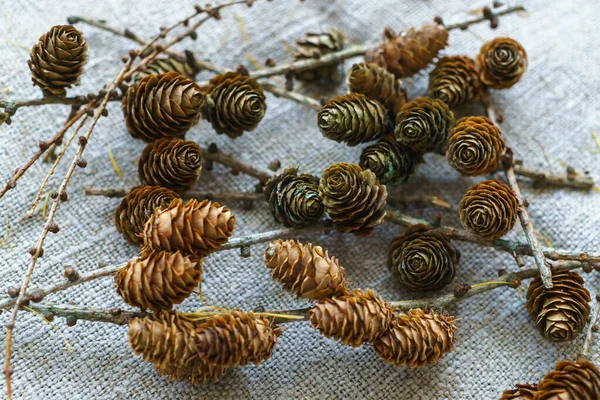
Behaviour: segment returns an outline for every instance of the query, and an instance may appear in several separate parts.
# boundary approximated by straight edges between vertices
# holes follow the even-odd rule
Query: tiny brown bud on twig
[[[53,191],[55,192],[52,192],[50,196],[52,199],[56,199],[59,195],[57,191]]]
[[[493,7],[496,8],[500,7],[504,5],[505,4],[499,1],[494,1],[493,3]]]
[[[23,298],[25,299],[21,299],[18,303],[18,306],[21,307],[26,307],[30,305],[30,299],[26,298]]]
[[[78,319],[72,316],[68,316],[67,318],[66,316],[66,324],[68,327],[72,327],[76,325]]]
[[[218,147],[216,143],[211,143],[208,147],[207,151],[209,152],[207,153],[214,153],[212,154],[219,152]]]
[[[443,26],[444,24],[442,17],[438,15],[434,17],[434,22],[439,25]]]
[[[189,33],[189,35],[190,39],[194,41],[197,40],[198,36],[197,32],[195,31],[193,31]]]
[[[84,146],[87,145],[88,140],[87,139],[85,136],[80,136],[78,140],[80,146]]]
[[[527,199],[523,199],[523,206],[526,208],[528,208],[530,205],[531,204],[529,200]]]
[[[240,174],[240,170],[238,169],[233,169],[232,168],[231,173],[234,176],[238,176]]]
[[[250,246],[242,246],[240,249],[240,254],[242,258],[247,258],[251,256],[251,250]]]
[[[497,276],[502,276],[506,274],[508,272],[504,269],[498,269],[497,274],[499,275]]]
[[[87,161],[85,159],[81,159],[77,161],[77,166],[81,168],[83,168],[87,167]]]
[[[40,289],[36,289],[31,292],[30,298],[32,302],[37,303],[42,302],[45,297],[46,293],[42,290]]]
[[[127,63],[128,59],[129,61],[128,57],[124,56],[121,58],[122,63]]]
[[[7,290],[7,292],[8,296],[12,298],[16,298],[18,296],[20,289],[16,287],[9,287]]]
[[[113,309],[109,309],[111,310],[109,311],[111,315],[116,316],[120,314],[121,314],[122,310],[119,308],[111,308]]]
[[[202,13],[204,11],[201,6],[196,4],[195,6],[194,4],[194,6],[196,13]]]
[[[493,15],[491,8],[487,6],[485,6],[482,10],[483,16],[488,19],[489,19],[493,18],[494,14]]]
[[[267,58],[265,62],[265,65],[268,67],[272,67],[276,66],[276,62],[271,58]]]
[[[8,189],[13,189],[15,188],[17,184],[15,180],[13,179],[11,179],[8,183],[7,185]]]
[[[35,256],[36,252],[38,253],[38,258],[43,256],[43,248],[40,247],[38,252],[36,247],[34,247],[29,250],[29,253],[32,257]]]
[[[64,269],[64,277],[68,279],[71,283],[72,282],[79,280],[79,274],[74,268],[70,266],[66,266]]]
[[[59,227],[56,223],[52,222],[48,227],[48,231],[55,234],[59,232],[60,228]]]
[[[50,315],[45,315],[44,318],[47,322],[52,322],[54,319],[54,315],[48,314]]]
[[[90,117],[93,117],[94,115],[94,110],[91,108],[89,108],[85,110],[86,114]]]
[[[9,369],[4,368],[3,370],[3,374],[5,374],[7,376],[12,376],[13,372],[14,372],[13,368],[7,368]],[[14,324],[11,325],[13,326],[9,329],[12,329],[14,326]],[[7,327],[8,329],[8,325],[7,323]]]
[[[105,108],[104,108],[101,113],[101,114],[103,117],[107,117],[108,115],[108,110]]]
[[[522,282],[518,279],[516,279],[512,282],[513,284],[513,286],[516,290],[516,288],[520,287],[521,283]]]
[[[467,293],[471,288],[471,286],[467,284],[457,284],[455,287],[454,292],[454,296],[457,297],[462,297],[467,294]]]
[[[39,143],[39,147],[41,151],[46,151],[50,146],[50,144],[48,142],[44,141],[40,141]]]
[[[139,54],[140,53],[136,50],[130,50],[129,52],[129,56],[131,59],[135,59]]]
[[[68,196],[67,192],[64,191],[60,193],[60,200],[64,202],[68,201]]]
[[[276,171],[281,167],[281,161],[277,159],[275,159],[270,162],[268,166],[268,169],[275,172]]]
[[[499,19],[495,16],[490,19],[490,27],[491,29],[495,29],[497,28],[499,24]],[[503,115],[501,114],[497,116],[497,121],[499,124],[502,123],[503,119]]]
[[[243,65],[241,64],[236,68],[236,72],[243,76],[249,76],[249,72],[247,68]]]

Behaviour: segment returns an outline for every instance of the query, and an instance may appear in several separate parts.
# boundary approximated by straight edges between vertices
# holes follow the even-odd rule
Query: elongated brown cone
[[[146,142],[150,143],[162,138],[176,138],[183,137],[188,130],[197,123],[200,117],[200,109],[202,98],[199,86],[193,81],[175,72],[170,72],[158,75],[149,75],[141,79],[139,83],[130,86],[125,94],[122,103],[122,109],[128,130],[132,137],[141,139]]]
[[[173,190],[180,193],[192,188],[196,183],[200,175],[202,167],[202,150],[194,141],[185,141],[181,139],[160,139],[155,142],[145,146],[138,163],[138,173],[141,182],[150,185],[162,186]]]
[[[126,266],[115,275],[115,281],[118,293],[127,304],[137,307],[144,311],[148,308],[153,311],[170,310],[174,304],[179,304],[185,300],[200,283],[202,272],[202,259],[197,259],[192,256],[185,256],[178,251],[173,253],[164,251],[145,253],[129,261]]]
[[[422,162],[422,158],[421,154],[397,142],[391,134],[381,139],[377,142],[364,148],[360,157],[360,165],[363,170],[370,170],[375,174],[382,184],[387,184],[396,185],[406,182],[415,171],[417,165]]]
[[[443,26],[435,24],[436,25],[425,25],[419,28],[412,27],[405,32],[402,32],[397,35],[389,27],[384,30],[383,39],[383,43],[375,49],[367,53],[365,60],[382,66],[399,78],[411,76],[431,63],[441,49],[445,48],[447,44],[448,32]]]
[[[264,254],[265,264],[271,271],[271,277],[283,284],[284,289],[290,292],[299,298],[319,300],[347,294],[347,283],[344,276],[344,269],[339,266],[338,260],[334,257],[329,257],[328,252],[323,250],[320,246],[315,246],[311,244],[304,244],[290,240],[278,240],[269,244]]]
[[[388,111],[393,118],[399,112],[401,107],[407,102],[407,95],[406,90],[402,85],[402,81],[384,68],[372,63],[359,63],[353,65],[349,72],[348,79],[348,84],[349,88],[352,92],[364,94],[366,96],[381,103]]]
[[[150,62],[143,71],[138,71],[135,76],[135,83],[137,84],[143,78],[149,75],[157,75],[170,72],[175,72],[191,80],[194,80],[196,75],[199,71],[199,69],[194,58],[193,53],[189,52],[186,52],[186,59],[182,58],[170,56],[166,57],[157,58]]]
[[[306,33],[304,39],[296,41],[296,47],[293,56],[296,61],[311,59],[318,59],[327,54],[343,50],[344,46],[345,36],[342,31],[335,29],[331,29],[324,32],[314,33]],[[294,74],[295,78],[302,81],[309,82],[323,81],[327,82],[331,81],[335,82],[339,80],[339,74],[338,63],[334,63],[326,66],[306,71],[301,71]]]
[[[431,151],[442,153],[445,151],[448,135],[455,123],[454,115],[445,103],[440,100],[423,97],[419,97],[405,104],[396,116],[396,124],[394,134],[396,140],[400,143],[416,151],[423,153]]]
[[[260,364],[269,359],[279,336],[283,332],[282,328],[273,326],[271,322],[250,312],[233,311],[214,316],[197,326],[195,337],[195,347],[199,358],[207,364],[229,367],[243,366],[249,363]]]
[[[285,169],[283,173],[269,180],[264,187],[264,194],[275,220],[286,226],[297,227],[301,227],[309,225],[319,220],[323,214],[324,210],[324,206],[318,194],[319,178],[309,174],[297,174],[297,169],[290,167]]]
[[[385,333],[393,320],[394,314],[392,307],[375,294],[372,290],[367,289],[365,293],[357,290],[347,295],[338,298],[322,300],[311,308],[309,312],[309,318],[312,326],[319,330],[321,334],[336,340],[340,340],[343,344],[355,347],[368,342],[372,343],[378,338]]]
[[[327,168],[322,175],[319,186],[319,195],[323,202],[326,211],[338,230],[345,232],[350,232],[360,236],[371,236],[374,227],[381,224],[385,218],[387,193],[385,185],[380,184],[374,173],[369,170],[363,171],[358,164],[338,163]]]
[[[134,318],[129,322],[128,329],[129,344],[137,355],[142,355],[144,361],[151,362],[159,373],[170,376],[174,380],[189,380],[193,383],[215,381],[228,369],[224,366],[208,365],[201,360],[197,353],[194,338],[198,323],[190,320],[176,312],[163,312],[155,314],[150,314],[141,318]]]
[[[177,193],[169,189],[157,186],[139,186],[133,188],[123,199],[115,211],[115,224],[118,232],[131,244],[140,244],[143,242],[142,235],[146,221],[151,217],[156,209],[162,209],[167,208],[174,199],[179,198]]]
[[[446,156],[450,165],[462,174],[472,176],[491,174],[498,166],[504,153],[506,148],[504,139],[500,130],[492,121],[485,117],[465,117],[459,119],[449,135]]]
[[[533,400],[577,400],[600,399],[600,372],[594,364],[585,359],[580,359],[575,362],[571,361],[558,361],[554,370],[548,373],[539,384],[537,393],[533,396]]]
[[[519,81],[526,70],[528,62],[525,50],[519,42],[507,37],[499,37],[484,43],[477,58],[480,69],[480,79],[483,84],[496,89],[503,89],[510,88]]]
[[[552,279],[553,289],[545,289],[539,276],[532,281],[527,292],[527,309],[534,320],[538,329],[542,335],[551,341],[560,342],[573,340],[584,328],[590,313],[590,293],[583,285],[584,281],[576,272],[570,271],[553,272]]]
[[[32,48],[28,62],[32,75],[33,84],[39,86],[43,91],[52,95],[62,96],[66,94],[66,88],[79,84],[80,77],[84,71],[84,67],[88,60],[87,50],[88,46],[84,35],[75,28],[69,25],[58,25],[53,27],[46,33],[40,37],[38,42]]]
[[[388,266],[393,276],[400,285],[412,291],[429,291],[443,288],[454,279],[455,269],[460,259],[460,253],[445,235],[425,225],[411,225],[402,234],[395,236],[390,244],[388,255]]]
[[[184,204],[180,199],[173,200],[169,207],[163,210],[157,210],[144,227],[144,250],[158,250],[175,251],[179,250],[187,254],[203,257],[217,250],[228,241],[233,232],[235,225],[235,218],[229,208],[222,206],[217,202],[211,202],[207,200],[199,202],[193,199]]]
[[[378,102],[370,99],[365,95],[354,93],[338,96],[328,101],[321,109],[318,114],[318,125],[321,132],[325,137],[335,141],[345,143],[349,146],[355,146],[359,144],[375,140],[390,131],[392,122],[389,118],[385,108]]]
[[[514,389],[504,391],[500,400],[533,400],[538,388],[536,384],[516,384]]]
[[[374,351],[387,363],[393,363],[398,366],[406,366],[413,368],[436,364],[444,355],[453,349],[456,328],[453,317],[419,309],[412,309],[406,314],[399,314],[391,324],[388,330],[379,337],[373,344]]]
[[[463,226],[472,233],[486,239],[490,239],[494,240],[503,236],[510,231],[514,227],[518,214],[519,205],[516,196],[509,186],[495,180],[489,180],[471,186],[464,194],[459,205],[460,220]]]
[[[479,73],[476,66],[475,61],[470,58],[462,56],[441,57],[430,74],[429,81],[429,96],[433,98],[441,100],[451,108],[457,107],[475,98],[479,94],[481,87],[479,79]]]
[[[232,138],[240,137],[245,131],[251,131],[255,129],[263,118],[267,108],[265,96],[261,87],[257,80],[236,72],[227,72],[211,79],[208,86],[202,89],[205,93],[205,99],[202,109],[202,115],[207,119],[218,134],[225,134]]]

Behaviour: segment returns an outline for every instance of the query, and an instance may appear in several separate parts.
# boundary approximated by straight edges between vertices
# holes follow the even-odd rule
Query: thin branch
[[[52,143],[44,156],[42,160],[43,163],[47,163],[55,160],[56,157],[55,152],[58,144],[61,144],[59,143]],[[75,116],[80,109],[82,107],[80,106],[73,105],[69,114],[66,120],[67,122]]]
[[[204,200],[202,199],[225,201],[264,201],[264,194],[260,193],[246,192],[212,191],[206,191],[194,189],[186,191],[182,194],[182,198]],[[85,195],[92,196],[102,196],[112,198],[120,198],[125,196],[129,193],[129,189],[113,188],[105,188],[89,187],[89,186],[85,188]]]
[[[594,186],[594,181],[592,177],[575,173],[570,173],[569,171],[563,176],[541,171],[531,169],[517,163],[514,163],[513,168],[516,175],[531,179],[534,183],[544,185],[559,187],[565,187],[580,190],[590,191]]]
[[[204,157],[206,160],[213,161],[226,166],[236,172],[240,172],[258,179],[263,184],[276,175],[274,172],[270,171],[262,170],[238,160],[232,156],[224,153],[219,150],[217,146],[213,142],[204,153]]]
[[[589,323],[589,326],[584,343],[583,344],[581,352],[578,358],[584,358],[588,359],[590,345],[591,345],[593,337],[593,333],[598,331],[597,323],[600,312],[600,295],[596,295],[596,309]]]
[[[525,11],[525,9],[522,5],[508,6],[504,5],[504,6],[499,7],[492,10],[488,8],[489,14],[484,12],[479,16],[474,17],[467,20],[463,22],[445,25],[446,30],[451,30],[458,29],[465,30],[471,25],[477,24],[489,20],[492,24],[496,19],[496,22],[498,17],[512,13]]]
[[[526,243],[502,239],[492,240],[487,240],[471,234],[465,230],[448,226],[436,226],[436,229],[451,239],[473,243],[494,248],[498,250],[504,251],[516,256],[532,256],[531,247]],[[547,259],[555,260],[579,261],[589,263],[600,263],[600,252],[578,251],[542,247],[542,251]],[[402,226],[408,226],[418,224],[433,226],[431,223],[425,220],[412,217],[395,210],[387,210],[386,217],[387,220]]]
[[[534,260],[539,272],[545,288],[549,289],[553,287],[552,280],[552,274],[550,269],[546,262],[542,247],[538,240],[527,210],[528,205],[522,197],[516,178],[513,167],[513,153],[511,149],[507,148],[502,160],[506,178],[517,199],[519,207],[518,212],[518,216],[530,247],[532,251]]]
[[[320,101],[306,95],[304,95],[294,91],[289,91],[271,82],[261,82],[261,87],[266,90],[272,93],[277,97],[281,97],[289,99],[302,105],[317,111],[321,109],[322,105]]]

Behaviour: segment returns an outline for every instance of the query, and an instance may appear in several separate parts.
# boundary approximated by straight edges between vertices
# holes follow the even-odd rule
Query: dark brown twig
[[[240,172],[258,179],[263,184],[276,175],[273,171],[262,170],[238,160],[232,156],[224,153],[219,150],[217,146],[213,142],[204,153],[204,157],[206,160],[213,161],[231,168],[234,173]]]

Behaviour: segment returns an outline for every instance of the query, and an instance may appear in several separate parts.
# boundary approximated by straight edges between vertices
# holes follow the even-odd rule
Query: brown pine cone
[[[396,185],[406,182],[415,171],[417,165],[422,162],[422,158],[421,154],[397,142],[391,134],[381,139],[377,142],[364,148],[360,157],[360,165],[363,170],[370,170],[375,174],[382,184],[387,184]]]
[[[324,299],[310,309],[309,314],[311,325],[323,335],[342,342],[343,344],[355,347],[368,342],[372,343],[387,331],[394,317],[394,311],[392,307],[378,296],[372,290],[367,289],[364,295],[359,289],[344,296],[332,299]]]
[[[297,169],[290,167],[285,169],[283,173],[274,177],[267,182],[264,188],[264,194],[275,220],[286,226],[297,227],[301,227],[309,225],[319,220],[323,214],[324,210],[324,206],[318,194],[319,178],[309,174],[297,174]]]
[[[131,319],[128,326],[128,335],[129,343],[136,355],[142,355],[144,361],[153,363],[157,371],[165,375],[170,375],[173,380],[191,380],[194,384],[200,382],[215,381],[226,372],[227,367],[210,365],[203,362],[197,354],[194,338],[198,323],[190,320],[176,312],[163,312],[155,314],[149,314],[144,317]]]
[[[387,191],[385,185],[380,184],[374,173],[369,170],[363,171],[359,165],[347,163],[338,163],[327,168],[322,175],[319,186],[319,195],[323,202],[326,211],[338,230],[345,232],[351,232],[360,236],[371,236],[374,227],[382,223],[386,213],[386,207]]]
[[[446,154],[448,161],[451,166],[462,174],[472,176],[491,174],[497,168],[506,149],[504,139],[500,130],[492,121],[485,117],[462,117],[456,123],[456,125],[449,134]]]
[[[413,368],[436,364],[445,354],[453,349],[456,326],[454,318],[433,312],[420,309],[412,309],[406,314],[399,314],[391,324],[388,330],[373,343],[374,350],[386,363],[393,363],[398,366],[406,366]]]
[[[463,196],[459,205],[460,219],[463,227],[472,233],[486,239],[494,240],[503,236],[507,233],[514,227],[518,214],[519,206],[516,196],[510,187],[496,180],[489,180],[474,185],[469,188]]]
[[[271,277],[283,284],[284,288],[299,298],[319,300],[343,295],[347,293],[347,283],[344,276],[344,269],[339,266],[338,260],[334,257],[329,257],[328,252],[323,250],[322,247],[309,244],[304,244],[290,240],[278,240],[269,244],[264,256],[266,266],[271,270]]]
[[[236,72],[228,72],[211,78],[208,86],[202,89],[205,93],[205,99],[202,109],[202,114],[211,124],[217,134],[225,134],[232,138],[240,137],[245,131],[251,131],[255,129],[263,118],[267,108],[265,96],[261,87],[257,80]]]
[[[182,58],[170,56],[166,57],[156,58],[148,64],[147,64],[145,69],[136,73],[134,81],[137,85],[141,79],[149,75],[157,75],[170,72],[175,72],[193,81],[200,69],[197,65],[192,53],[190,52],[186,52],[186,59]]]
[[[296,47],[293,56],[296,61],[311,59],[318,59],[327,54],[343,50],[344,46],[345,36],[342,31],[335,29],[330,30],[318,33],[306,33],[304,39],[296,41]],[[327,82],[331,81],[336,82],[339,80],[338,62],[315,69],[295,73],[294,76],[297,80],[308,82],[323,81]]]
[[[378,102],[370,99],[363,94],[351,93],[350,94],[338,96],[328,101],[321,109],[318,114],[318,125],[321,132],[325,137],[338,142],[343,142],[352,147],[359,144],[375,140],[391,130],[392,123],[385,108]]]
[[[233,232],[235,225],[235,218],[229,208],[222,206],[217,202],[212,202],[205,200],[199,202],[193,199],[184,204],[179,198],[172,201],[168,208],[156,211],[146,224],[144,230],[144,251],[151,250],[181,251],[187,254],[203,257],[218,250],[222,245],[226,243]]]
[[[194,141],[185,141],[181,139],[160,139],[145,146],[138,163],[138,174],[141,182],[150,185],[162,186],[173,190],[180,193],[185,191],[194,187],[200,175],[202,167],[202,150]]]
[[[448,134],[455,124],[454,115],[445,103],[440,100],[423,97],[419,97],[405,104],[396,116],[396,124],[394,134],[396,140],[402,144],[415,150],[423,153],[432,151],[443,153],[446,147]]]
[[[455,108],[475,98],[479,94],[480,88],[479,73],[476,66],[475,61],[470,58],[462,56],[441,57],[430,74],[429,81],[429,97],[441,100],[451,108]]]
[[[279,336],[283,332],[282,328],[273,326],[269,320],[256,316],[251,312],[234,311],[214,316],[198,325],[195,335],[195,347],[199,358],[207,364],[228,367],[244,366],[249,363],[260,364],[269,359]]]
[[[140,244],[143,242],[142,235],[146,221],[151,217],[156,209],[162,209],[167,208],[174,199],[179,198],[177,193],[169,189],[157,186],[139,186],[133,188],[123,199],[115,211],[115,224],[118,232],[131,244]]]
[[[46,93],[57,96],[64,96],[68,87],[79,84],[80,77],[84,71],[84,67],[88,60],[88,46],[84,35],[71,25],[58,25],[53,27],[46,33],[40,37],[38,42],[32,48],[28,65],[31,71],[33,84],[38,86]]]
[[[585,359],[580,359],[575,362],[569,361],[558,361],[554,370],[548,373],[538,385],[538,392],[534,395],[533,400],[583,400],[600,399],[600,372],[594,364]]]
[[[534,320],[538,329],[542,335],[551,341],[558,342],[573,340],[584,328],[590,313],[590,293],[583,285],[584,281],[576,272],[570,271],[553,272],[552,278],[553,288],[545,289],[539,275],[532,281],[527,292],[527,309]]]
[[[402,87],[402,81],[384,68],[372,63],[359,63],[353,65],[349,72],[348,79],[348,84],[350,91],[363,94],[368,97],[381,103],[388,111],[392,117],[396,115],[407,100],[407,96],[406,89]]]
[[[443,26],[436,24],[434,25],[425,25],[417,29],[413,27],[396,35],[391,28],[385,28],[383,36],[383,43],[377,48],[368,52],[364,61],[376,63],[385,68],[399,78],[411,76],[427,66],[447,44],[448,32]]]
[[[537,392],[538,388],[537,384],[515,384],[516,389],[508,390],[504,391],[500,400],[532,400]]]
[[[425,225],[410,225],[405,232],[393,238],[389,248],[388,257],[388,267],[391,271],[393,276],[400,285],[412,291],[429,291],[443,288],[454,279],[455,267],[460,262],[460,253],[445,235]]]
[[[127,304],[137,307],[144,311],[148,308],[155,312],[163,310],[170,310],[174,304],[179,304],[189,297],[193,290],[198,287],[202,273],[202,259],[197,259],[193,257],[183,255],[179,251],[172,253],[164,251],[145,253],[129,261],[115,276],[115,282],[118,293]]]
[[[175,72],[170,72],[158,75],[149,75],[140,80],[139,84],[130,85],[122,101],[122,109],[128,130],[132,137],[141,139],[148,143],[164,138],[174,138],[183,137],[188,130],[199,121],[202,98],[199,86],[193,81]]]
[[[510,88],[519,81],[526,70],[528,62],[526,51],[519,42],[507,37],[499,37],[484,43],[477,58],[480,70],[480,79],[483,84],[496,89],[503,89]]]

